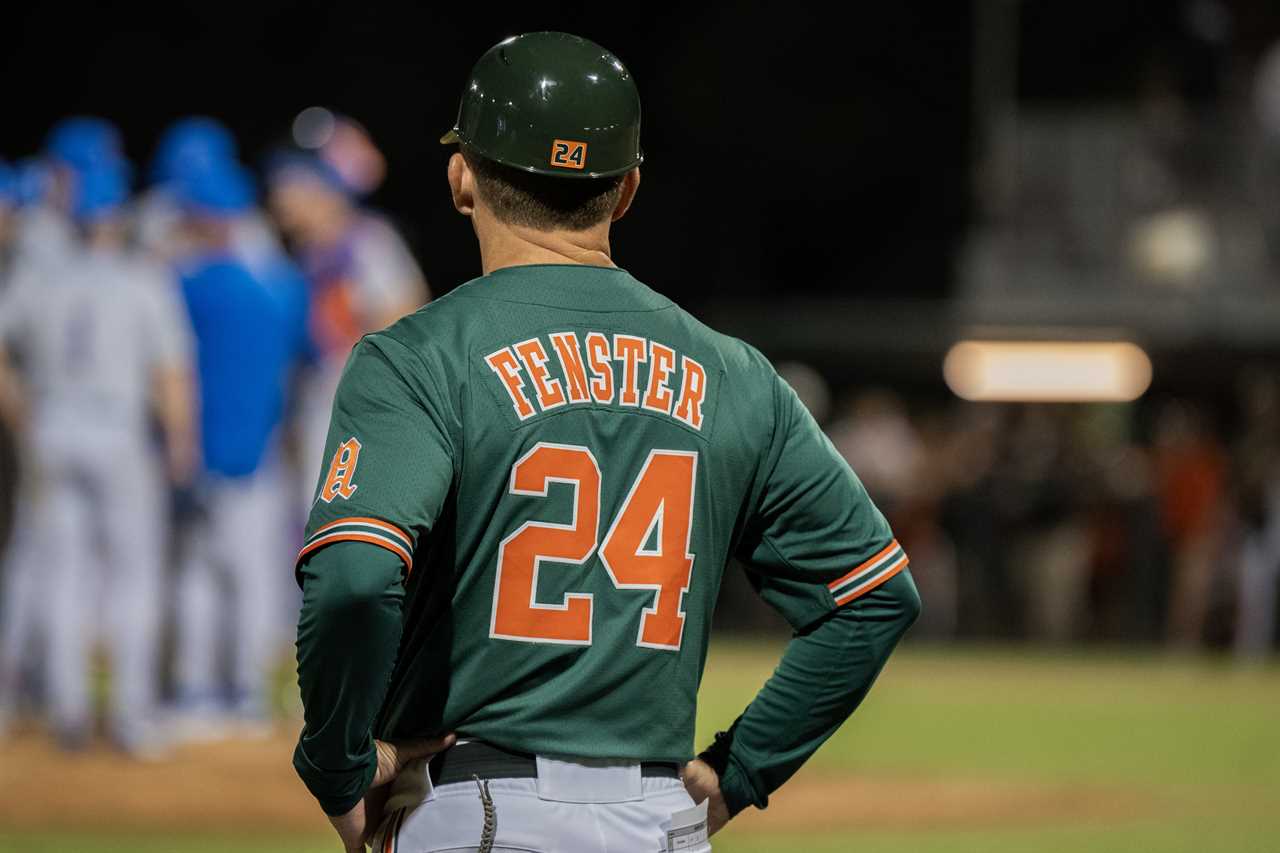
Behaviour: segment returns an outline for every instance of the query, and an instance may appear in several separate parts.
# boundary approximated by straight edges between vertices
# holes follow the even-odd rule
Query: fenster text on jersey
[[[707,393],[707,374],[702,364],[673,348],[641,336],[620,333],[559,331],[506,345],[483,357],[487,367],[496,375],[520,421],[568,406],[597,404],[637,408],[671,417],[698,431],[702,430],[704,401]],[[559,367],[558,378],[547,365],[554,358]]]

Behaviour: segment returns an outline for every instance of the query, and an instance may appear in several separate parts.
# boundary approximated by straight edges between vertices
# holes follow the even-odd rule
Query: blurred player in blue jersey
[[[190,116],[174,122],[159,139],[150,170],[152,185],[140,198],[135,210],[135,230],[139,245],[156,256],[170,262],[196,248],[186,244],[188,234],[182,207],[183,185],[189,182],[207,180],[239,166],[237,142],[230,131],[216,119],[202,116]],[[285,258],[283,247],[264,214],[256,206],[237,213],[231,221],[231,247],[234,253],[253,270],[270,276]]]
[[[189,190],[221,186],[229,174],[241,173],[237,141],[229,129],[213,117],[191,116],[172,122],[159,139],[148,173],[153,184],[143,193],[134,208],[134,230],[139,244],[154,256],[172,264],[206,253],[200,241],[205,229],[190,227],[193,220],[189,215]],[[298,301],[297,311],[305,311],[308,294],[300,271],[287,254],[271,222],[257,204],[240,209],[219,211],[220,229],[229,232],[225,246],[219,247],[246,267],[253,277]],[[289,629],[296,621],[298,591],[291,579],[282,575],[276,588],[263,593],[279,604],[272,643],[282,647],[294,639]],[[293,536],[292,548],[299,546],[304,516],[294,506],[291,518],[281,528],[283,536]],[[289,473],[290,484],[297,476]],[[290,463],[293,455],[284,454]]]
[[[124,208],[128,193],[128,166],[112,151],[81,151],[61,177],[74,227],[70,242],[55,256],[23,260],[0,300],[0,339],[22,355],[21,410],[28,466],[35,482],[25,524],[30,527],[30,547],[24,550],[22,572],[37,582],[38,597],[5,606],[23,606],[44,625],[47,638],[46,680],[52,721],[63,744],[78,747],[89,739],[94,723],[89,678],[90,651],[99,635],[105,640],[113,669],[109,730],[119,747],[143,757],[157,746],[150,725],[157,688],[157,651],[163,540],[161,468],[150,436],[153,412],[162,427],[168,472],[176,481],[189,477],[194,461],[191,421],[189,334],[173,278],[127,250]]]
[[[242,168],[228,162],[215,169],[187,176],[178,185],[187,253],[176,261],[196,341],[203,468],[197,480],[198,509],[188,517],[178,594],[177,715],[173,734],[180,739],[212,739],[229,733],[228,725],[264,722],[268,709],[268,679],[279,623],[278,566],[289,545],[289,516],[293,508],[280,466],[278,441],[290,379],[307,349],[305,284],[299,275],[260,275],[238,253],[234,226],[254,206],[253,182]],[[217,653],[230,639],[230,684],[223,682]]]
[[[152,184],[140,194],[134,206],[135,236],[140,246],[157,257],[169,261],[181,256],[190,248],[184,245],[185,232],[181,196],[181,184],[190,176],[203,174],[237,162],[237,143],[228,129],[212,118],[193,116],[174,121],[161,135],[151,162],[148,176]]]

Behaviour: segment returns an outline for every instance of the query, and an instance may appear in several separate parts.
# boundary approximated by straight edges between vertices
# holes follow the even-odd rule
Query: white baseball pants
[[[699,822],[705,827],[705,809],[696,808],[679,778],[641,778],[639,764],[602,766],[540,758],[537,779],[494,779],[487,782],[496,826],[491,853],[665,853],[669,837],[675,836],[671,851],[707,853],[712,849]],[[409,766],[395,781],[383,824],[373,843],[374,853],[469,853],[480,851],[486,816],[478,785],[473,781],[432,787],[424,761]]]

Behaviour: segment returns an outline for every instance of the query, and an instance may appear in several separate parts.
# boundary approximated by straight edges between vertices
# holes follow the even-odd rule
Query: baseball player
[[[15,225],[15,213],[19,195],[18,176],[8,164],[0,160],[0,291],[3,290],[12,260],[13,240]]]
[[[169,261],[189,250],[184,238],[181,186],[191,176],[199,176],[237,162],[237,144],[230,131],[214,119],[201,116],[191,116],[176,121],[165,130],[158,141],[149,169],[151,186],[140,194],[134,205],[134,227],[138,244],[157,258]]]
[[[316,368],[308,373],[299,390],[299,436],[306,472],[300,491],[309,510],[314,460],[322,453],[335,389],[350,348],[363,333],[381,328],[420,306],[430,296],[425,278],[402,239],[386,219],[361,207],[340,172],[330,163],[312,153],[288,152],[274,156],[268,168],[270,208],[292,244],[310,287],[309,327],[316,352]]]
[[[200,248],[188,245],[183,204],[184,187],[197,180],[206,183],[240,167],[237,157],[237,144],[231,132],[216,119],[202,116],[190,116],[175,122],[161,135],[149,173],[154,184],[139,198],[135,213],[136,236],[140,245],[156,257],[170,261]],[[257,274],[269,277],[282,265],[288,265],[283,248],[262,211],[256,207],[250,207],[229,218],[231,250]]]
[[[19,461],[14,428],[18,416],[19,392],[11,377],[0,372],[0,618],[14,615],[9,603],[14,596],[21,594],[21,577],[9,557],[8,546],[18,497]],[[13,620],[6,618],[0,621],[0,738],[5,734],[17,687],[17,671],[20,659],[14,648],[23,642],[25,632],[11,630],[9,624]],[[0,301],[7,285],[12,258],[15,212],[18,197],[17,176],[7,164],[0,160]]]
[[[0,341],[22,353],[25,423],[37,503],[32,507],[32,553],[36,555],[48,646],[46,665],[50,707],[58,737],[68,748],[83,745],[91,734],[92,714],[89,685],[89,651],[100,630],[110,651],[113,673],[109,731],[120,748],[143,757],[156,746],[149,724],[155,698],[162,542],[160,477],[150,439],[149,410],[153,399],[165,434],[170,472],[177,479],[188,477],[192,460],[187,326],[172,284],[162,272],[136,260],[125,250],[122,208],[128,194],[124,164],[100,163],[76,175],[72,211],[80,234],[72,254],[55,266],[21,269],[0,303]]]
[[[442,141],[459,145],[447,168],[454,206],[474,224],[485,274],[355,346],[338,390],[315,507],[296,569],[304,594],[297,656],[306,719],[293,762],[351,852],[371,836],[379,851],[707,851],[707,836],[748,805],[760,808],[857,706],[920,607],[904,553],[860,484],[791,390],[756,349],[713,331],[613,263],[609,227],[627,212],[640,184],[640,105],[635,83],[619,59],[597,44],[563,33],[535,33],[506,40],[482,55],[466,84],[456,125]],[[752,584],[797,630],[774,676],[742,715],[694,760],[695,701],[722,572],[732,555],[747,563]]]
[[[95,117],[72,117],[58,122],[50,131],[42,154],[19,163],[13,175],[10,215],[12,231],[5,252],[2,286],[36,284],[57,279],[68,261],[77,254],[71,214],[83,172],[100,167],[123,167],[119,133],[111,123]],[[29,653],[36,635],[44,630],[49,600],[44,586],[36,540],[39,527],[34,497],[36,484],[31,456],[12,444],[17,456],[11,463],[14,475],[10,483],[16,502],[11,536],[3,555],[3,587],[0,591],[0,729],[15,712],[25,678],[39,668]],[[24,366],[21,352],[0,352],[0,357],[19,356],[13,370],[0,370],[0,417],[7,421],[14,438],[22,437],[28,408],[18,381]],[[9,295],[9,305],[17,305],[23,299],[38,299],[36,290],[22,296]]]
[[[114,125],[100,118],[80,116],[63,119],[52,127],[46,140],[43,159],[44,171],[38,198],[23,207],[18,221],[16,254],[20,264],[55,265],[74,253],[76,246],[71,210],[81,196],[78,185],[81,177],[89,171],[105,175],[107,169],[122,169],[127,179],[130,166],[124,158],[119,131]]]
[[[99,118],[77,117],[61,120],[50,130],[42,153],[19,163],[14,172],[10,207],[11,233],[6,243],[0,284],[36,283],[57,278],[68,260],[77,254],[71,213],[82,173],[94,167],[121,164],[120,138],[114,126]],[[48,596],[43,584],[36,540],[38,528],[34,495],[36,483],[30,455],[11,442],[10,449],[15,455],[8,464],[13,473],[9,483],[15,502],[11,536],[4,551],[0,595],[0,730],[15,713],[27,677],[36,674],[39,662],[30,654],[35,636],[45,629]],[[0,378],[0,414],[9,424],[12,439],[20,437],[27,409],[17,381],[24,365],[19,361]],[[0,354],[21,356],[23,352]],[[23,298],[37,298],[34,292]]]
[[[254,195],[251,178],[233,163],[184,180],[177,196],[183,210],[186,253],[178,262],[186,305],[195,335],[198,371],[202,470],[196,487],[199,509],[186,531],[186,557],[179,584],[177,678],[180,714],[174,733],[182,739],[213,738],[226,733],[228,724],[262,726],[267,718],[268,668],[273,661],[279,605],[271,568],[289,548],[286,523],[296,505],[280,470],[277,444],[287,384],[306,346],[305,285],[300,277],[265,280],[258,278],[237,253],[235,228],[240,216],[253,209]],[[218,649],[231,647],[230,684],[219,679]]]

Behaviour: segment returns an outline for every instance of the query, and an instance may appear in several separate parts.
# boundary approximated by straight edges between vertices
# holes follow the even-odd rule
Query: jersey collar
[[[468,284],[468,295],[505,301],[591,311],[659,310],[672,304],[669,300],[649,288],[621,268],[571,264],[532,264],[501,268]]]

